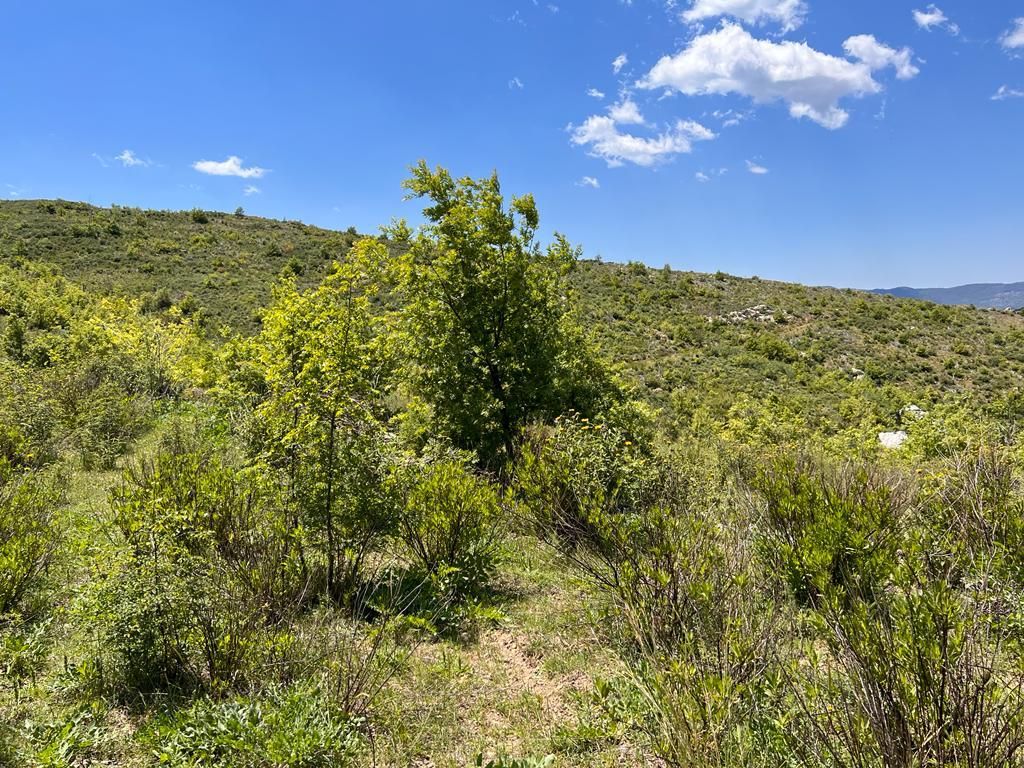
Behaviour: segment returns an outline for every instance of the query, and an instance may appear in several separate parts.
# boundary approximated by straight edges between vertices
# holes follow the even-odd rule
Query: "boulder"
[[[888,449],[897,449],[904,445],[910,435],[905,431],[895,431],[891,432],[883,432],[879,434],[879,440],[882,446]]]

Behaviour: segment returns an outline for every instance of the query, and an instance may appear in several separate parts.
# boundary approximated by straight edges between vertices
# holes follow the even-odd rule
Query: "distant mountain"
[[[1015,309],[1024,308],[1024,282],[1006,284],[994,283],[964,285],[950,288],[931,288],[919,289],[907,287],[901,287],[890,289],[874,289],[872,293],[908,298],[925,300],[948,305],[973,305],[977,307],[1000,309]]]

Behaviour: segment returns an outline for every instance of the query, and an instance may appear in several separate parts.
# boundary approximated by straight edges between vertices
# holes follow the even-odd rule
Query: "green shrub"
[[[641,449],[617,429],[573,414],[558,419],[554,429],[538,428],[528,433],[515,474],[515,488],[527,517],[528,525],[537,536],[569,549],[595,542],[599,534],[595,527],[597,520],[607,513],[627,513],[640,509],[649,497],[654,484],[654,474]]]
[[[441,461],[412,471],[412,478],[403,478],[403,504],[399,519],[399,534],[412,563],[409,579],[421,593],[418,600],[441,628],[458,625],[466,616],[466,612],[486,591],[498,565],[500,506],[496,492],[489,482],[473,475],[464,465],[451,461]]]
[[[145,736],[160,764],[174,767],[219,766],[234,768],[332,768],[351,764],[360,750],[359,723],[337,707],[328,695],[317,689],[298,686],[269,692],[261,696],[231,698],[220,701],[203,698],[186,709],[161,718]]]
[[[1000,498],[986,500],[993,489],[1010,490],[999,471],[986,478],[976,462],[963,465],[964,478],[940,481],[948,493],[920,499],[900,476],[847,468],[832,470],[792,463],[775,467],[773,478],[761,477],[773,545],[762,549],[769,563],[781,569],[808,610],[800,676],[790,678],[789,686],[799,705],[795,725],[786,734],[794,754],[803,765],[876,766],[1010,766],[1024,747],[1024,682],[1019,657],[1007,631],[1021,616],[1016,596],[1008,603],[998,581],[1002,552],[996,529],[964,512],[984,512],[987,501],[995,501],[990,520],[996,524],[1008,509],[1019,515],[1019,508]],[[941,509],[949,501],[955,508]]]
[[[469,586],[467,595],[477,591],[487,583],[495,568],[497,552],[497,532],[499,505],[496,493],[490,483],[475,476],[462,465],[450,461],[424,467],[408,492],[400,520],[401,534],[417,568],[426,573],[434,573],[444,568],[455,569],[461,573]]]
[[[590,537],[568,554],[584,574],[609,595],[624,654],[642,702],[639,711],[626,714],[647,737],[654,752],[672,768],[754,765],[763,756],[767,766],[772,758],[765,744],[774,740],[775,720],[780,712],[780,658],[785,654],[784,607],[772,576],[759,568],[749,530],[723,483],[723,468],[715,457],[682,450],[649,458],[645,469],[654,479],[634,507],[607,505],[587,510]]]
[[[52,474],[36,473],[14,474],[0,466],[0,616],[18,609],[29,594],[40,585],[47,567],[56,555],[60,539],[57,512],[65,502],[65,485],[62,479]]]
[[[261,474],[234,469],[213,453],[200,451],[188,442],[174,442],[154,459],[131,466],[111,497],[112,517],[127,549],[100,593],[95,611],[106,649],[114,656],[118,680],[125,690],[144,691],[200,687],[218,690],[235,686],[257,671],[264,639],[272,635],[275,625],[296,611],[305,589],[297,542]]]
[[[848,467],[831,470],[806,459],[793,460],[786,458],[762,467],[754,483],[763,500],[764,532],[761,547],[765,557],[787,581],[796,600],[801,606],[814,606],[824,597],[853,587],[866,593],[884,585],[908,520],[911,497],[906,481],[895,474],[886,475],[866,467]]]

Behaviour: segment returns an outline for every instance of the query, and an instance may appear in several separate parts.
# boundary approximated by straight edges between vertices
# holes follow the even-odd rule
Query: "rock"
[[[905,420],[909,419],[912,420],[918,420],[927,415],[927,412],[915,404],[911,404],[900,410],[900,416]]]
[[[897,449],[905,444],[909,437],[908,433],[904,431],[895,431],[893,432],[883,432],[879,434],[879,440],[882,446],[888,449]]]
[[[774,311],[770,306],[761,304],[743,309],[734,311],[727,314],[722,319],[731,323],[753,322],[768,323],[774,323],[778,322]]]

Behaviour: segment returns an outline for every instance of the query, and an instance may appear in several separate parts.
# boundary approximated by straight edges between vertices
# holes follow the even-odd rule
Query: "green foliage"
[[[807,572],[800,587],[809,588],[811,634],[805,641],[801,678],[790,682],[806,723],[787,733],[794,754],[804,765],[875,766],[968,766],[1011,765],[1024,743],[1024,698],[1017,651],[1006,645],[1004,607],[1000,607],[999,562],[1005,551],[996,545],[996,537],[969,536],[965,541],[945,526],[964,519],[963,510],[935,510],[922,518],[910,514],[910,499],[903,483],[847,470],[825,475],[820,470],[792,465],[777,468],[778,481],[765,482],[769,522],[785,544],[765,554],[788,571],[792,582],[797,563]],[[972,487],[970,509],[983,512],[986,483],[999,475],[984,475],[977,464],[967,464],[964,476],[952,487]],[[839,529],[836,538],[826,534],[829,521]],[[964,501],[952,494],[941,498]]]
[[[0,466],[0,617],[18,609],[29,594],[38,587],[48,566],[55,556],[60,540],[57,512],[65,502],[65,485],[62,479],[53,475],[36,472],[13,474]]]
[[[884,476],[864,468],[844,468],[834,471],[815,469],[809,460],[795,461],[787,458],[765,466],[754,481],[764,500],[766,538],[760,543],[766,557],[777,563],[797,602],[803,606],[817,606],[821,600],[852,589],[867,593],[883,589],[906,528],[910,495],[904,482],[896,475]]]
[[[629,718],[649,737],[652,749],[671,767],[770,764],[774,722],[781,710],[779,657],[786,638],[782,628],[784,612],[771,576],[760,569],[751,542],[723,502],[721,466],[703,456],[683,451],[650,459],[657,482],[640,506],[631,510],[606,507],[589,513],[594,536],[572,557],[583,572],[609,593],[627,645],[625,655],[645,705]]]
[[[111,499],[114,522],[127,549],[97,596],[92,618],[101,627],[103,647],[113,655],[119,680],[113,681],[127,691],[205,688],[220,690],[238,685],[253,671],[263,649],[260,644],[275,625],[294,611],[305,586],[301,578],[295,543],[278,508],[274,493],[258,474],[234,469],[213,453],[199,451],[179,438],[154,459],[130,466]]]
[[[399,533],[412,562],[410,580],[423,584],[419,602],[427,602],[430,619],[442,629],[457,627],[477,600],[483,596],[498,567],[500,510],[497,494],[489,482],[475,476],[460,463],[443,461],[410,471],[399,482],[403,487],[403,502],[399,520]]]
[[[472,586],[471,593],[487,583],[495,568],[497,528],[499,521],[499,505],[496,493],[487,481],[474,476],[461,465],[453,462],[446,462],[431,465],[418,472],[407,493],[400,521],[402,537],[417,567],[426,573],[434,573],[444,568],[457,569]]]
[[[555,755],[549,755],[542,757],[512,758],[505,756],[501,756],[490,759],[486,759],[483,754],[478,755],[474,764],[478,768],[552,768],[555,764]]]
[[[418,392],[431,407],[439,430],[459,448],[476,451],[483,464],[495,469],[512,458],[519,430],[533,419],[551,418],[570,407],[588,407],[592,404],[571,402],[562,372],[587,350],[571,330],[566,280],[579,254],[560,234],[545,252],[534,240],[540,219],[532,196],[514,197],[506,210],[497,174],[481,180],[455,179],[442,167],[433,172],[421,161],[406,184],[411,196],[430,200],[424,212],[429,224],[414,237],[402,223],[388,231],[407,251],[400,260],[400,315],[410,362],[409,371]]]
[[[160,764],[181,768],[196,766],[221,766],[235,768],[325,768],[350,765],[361,749],[358,725],[322,691],[298,686],[272,691],[258,697],[240,697],[223,700],[200,699],[187,708],[160,719],[145,736]]]
[[[574,413],[556,420],[555,429],[539,428],[529,433],[516,469],[515,488],[522,501],[531,529],[539,536],[571,549],[581,544],[600,542],[599,524],[608,515],[638,511],[649,495],[654,478],[650,466],[645,460],[646,448],[637,445],[619,430],[604,423],[591,423],[590,419]]]
[[[38,467],[55,461],[64,451],[75,450],[86,467],[109,468],[149,423],[158,402],[176,398],[188,383],[202,383],[206,353],[193,325],[183,322],[165,324],[150,316],[144,316],[137,305],[125,300],[95,297],[44,268],[0,266],[0,317],[6,316],[6,329],[18,328],[15,354],[0,355],[0,464]]]
[[[333,273],[316,289],[302,294],[289,279],[275,289],[275,304],[265,313],[263,332],[252,340],[238,340],[225,350],[227,376],[221,385],[221,399],[233,412],[253,454],[279,473],[287,490],[293,529],[302,526],[325,568],[327,591],[338,601],[350,600],[358,587],[365,558],[394,527],[393,514],[385,486],[388,452],[379,387],[391,364],[370,308],[379,289],[378,273],[385,253],[376,241],[363,240],[345,264],[336,264]]]

